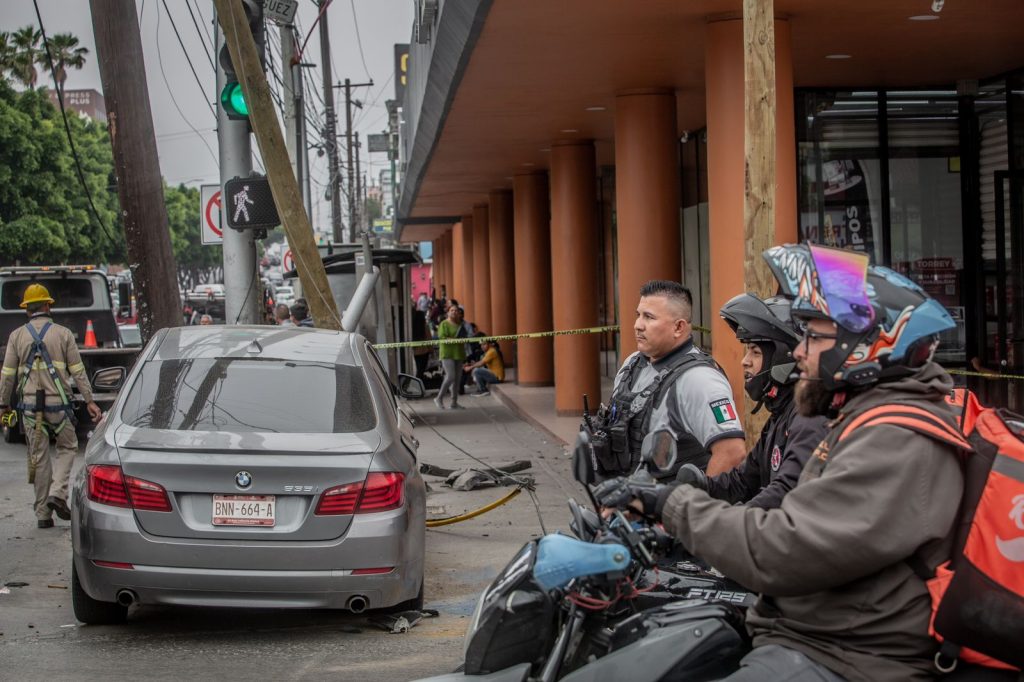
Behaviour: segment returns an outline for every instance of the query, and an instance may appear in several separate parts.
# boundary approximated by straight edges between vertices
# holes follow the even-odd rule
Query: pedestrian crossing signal
[[[241,231],[252,229],[270,229],[278,226],[280,221],[268,179],[264,176],[256,175],[251,177],[232,179],[225,183],[222,204],[223,215],[229,228]]]

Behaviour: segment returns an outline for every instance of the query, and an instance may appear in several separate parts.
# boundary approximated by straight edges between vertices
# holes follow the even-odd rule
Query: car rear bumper
[[[352,597],[362,597],[370,609],[387,607],[415,597],[419,587],[418,581],[412,588],[410,577],[419,580],[420,571],[410,565],[396,567],[391,573],[376,575],[352,575],[352,569],[317,571],[222,570],[216,569],[166,567],[136,564],[130,569],[99,566],[76,553],[74,557],[80,582],[87,593],[96,600],[114,602],[122,589],[133,592],[138,603],[149,604],[225,607],[319,608],[334,609],[349,608]]]
[[[386,607],[417,597],[423,573],[424,537],[422,515],[410,513],[408,506],[393,511],[355,516],[342,537],[326,541],[255,541],[168,538],[149,535],[140,528],[131,510],[96,504],[75,493],[72,503],[72,534],[75,566],[84,591],[96,600],[114,602],[122,589],[132,590],[139,603],[206,606],[302,608],[346,608],[351,597],[364,596],[368,609]],[[387,574],[353,575],[352,570],[393,566]],[[116,568],[97,565],[96,561],[128,563],[133,568]]]

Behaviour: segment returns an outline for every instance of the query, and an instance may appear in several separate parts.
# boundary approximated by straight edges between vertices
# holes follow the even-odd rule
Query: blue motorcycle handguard
[[[625,570],[631,562],[631,555],[628,549],[620,544],[594,544],[559,534],[549,534],[540,540],[533,575],[539,585],[546,590],[564,587],[572,580],[578,577]]]

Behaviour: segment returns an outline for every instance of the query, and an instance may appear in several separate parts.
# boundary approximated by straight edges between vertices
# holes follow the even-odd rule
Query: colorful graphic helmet
[[[762,300],[750,293],[744,293],[728,301],[720,310],[720,315],[731,328],[740,342],[758,344],[763,356],[762,370],[745,382],[745,390],[750,398],[760,404],[772,396],[772,389],[788,384],[794,367],[792,352],[800,340],[792,324],[790,316],[791,301],[780,296]]]
[[[774,247],[765,251],[764,256],[780,285],[780,294],[793,298],[792,315],[795,320],[824,319],[835,322],[838,336],[834,347],[823,353],[819,361],[819,375],[827,388],[859,387],[906,375],[930,359],[938,343],[938,334],[955,327],[955,323],[943,306],[928,296],[915,282],[883,266],[869,266],[867,254],[807,244]]]
[[[25,291],[23,297],[23,301],[19,304],[22,309],[26,308],[29,304],[43,302],[51,304],[55,303],[48,290],[44,285],[37,283],[33,283],[28,286]]]

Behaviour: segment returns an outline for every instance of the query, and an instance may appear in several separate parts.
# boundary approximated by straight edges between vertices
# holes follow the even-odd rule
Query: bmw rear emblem
[[[249,472],[245,471],[241,471],[237,473],[235,478],[237,486],[240,488],[248,488],[251,484],[252,480],[252,476]]]

